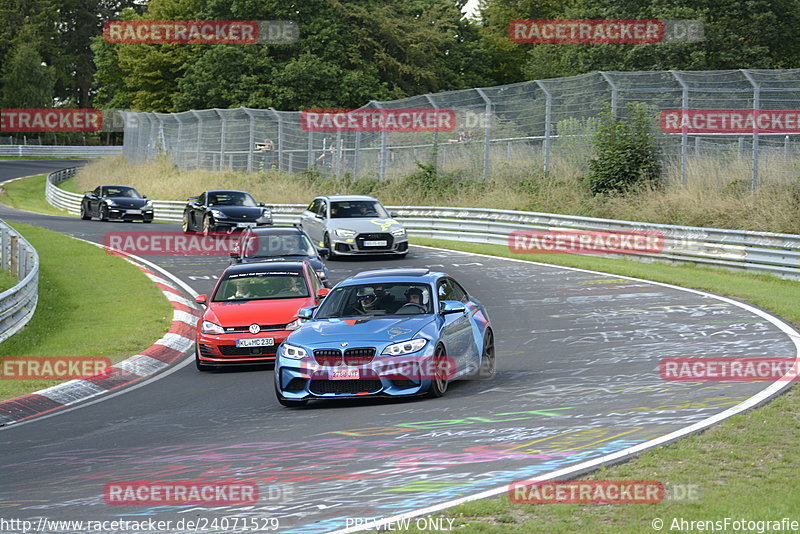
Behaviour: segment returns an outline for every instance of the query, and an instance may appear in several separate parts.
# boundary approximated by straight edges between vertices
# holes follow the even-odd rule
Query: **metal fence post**
[[[684,187],[687,183],[687,169],[688,147],[688,128],[683,122],[681,137],[681,182]],[[689,87],[676,71],[671,70],[669,71],[681,86],[682,90],[682,123],[686,116],[688,108],[689,93]]]
[[[743,74],[753,87],[753,122],[752,147],[752,163],[751,188],[754,193],[757,188],[758,181],[759,153],[759,135],[757,119],[757,114],[760,108],[760,86],[754,79],[749,71],[740,68],[740,72]]]
[[[433,167],[434,173],[438,173],[438,158],[439,136],[438,119],[436,125],[438,126],[434,129],[433,136],[433,146],[431,152],[431,163]],[[424,96],[429,103],[433,109],[439,109],[439,107],[433,100],[430,94],[426,94],[422,96]]]
[[[483,174],[484,180],[489,180],[489,163],[491,143],[491,119],[493,111],[492,106],[492,102],[481,88],[475,88],[476,92],[481,96],[485,103],[485,115],[484,126],[485,130],[484,141],[483,168]]]
[[[601,71],[600,70],[600,74],[609,85],[611,89],[611,112],[613,117],[617,119],[618,101],[618,89],[616,84],[607,72]]]
[[[544,86],[543,82],[539,80],[534,81],[545,94],[546,98],[545,123],[545,134],[543,150],[544,156],[543,171],[548,172],[550,167],[551,141],[552,104],[552,96],[549,90]]]
[[[9,268],[10,272],[15,274],[19,277],[19,236],[15,235],[10,235],[10,264]]]
[[[309,130],[307,136],[307,169],[312,169],[314,165],[313,142],[313,132]]]
[[[277,154],[277,160],[278,164],[277,167],[278,171],[283,170],[283,148],[284,144],[283,125],[282,118],[279,112],[272,107],[268,109],[273,113],[276,118],[278,126]]]
[[[248,117],[249,121],[249,140],[247,160],[247,171],[252,173],[253,169],[253,156],[255,149],[255,120],[250,110],[245,107],[240,107]]]
[[[381,135],[381,143],[379,161],[379,173],[381,181],[385,180],[388,161],[388,135],[386,130],[382,128]],[[370,101],[378,110],[383,109],[381,104],[376,101]]]
[[[191,110],[191,112],[197,120],[197,126],[196,149],[196,157],[195,168],[198,169],[200,168],[200,156],[202,125],[202,119],[198,112]]]
[[[359,169],[361,145],[361,132],[357,131],[355,134],[355,143],[353,163],[353,179],[356,180],[359,178]]]

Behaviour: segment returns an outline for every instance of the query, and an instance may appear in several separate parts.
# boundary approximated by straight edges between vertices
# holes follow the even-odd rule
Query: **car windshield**
[[[212,297],[212,302],[223,302],[296,298],[309,297],[309,290],[301,271],[287,271],[271,271],[239,272],[226,275],[220,283]]]
[[[272,257],[295,256],[316,256],[315,250],[309,239],[304,234],[287,234],[285,235],[252,235],[248,237],[244,252],[244,257]]]
[[[103,194],[107,197],[119,197],[134,198],[138,199],[142,198],[140,194],[134,188],[130,187],[104,187]]]
[[[217,192],[208,194],[208,206],[236,206],[257,207],[257,203],[250,194],[243,192]]]
[[[331,202],[331,206],[330,210],[332,219],[341,218],[389,218],[389,215],[380,203],[372,200],[360,200],[358,201],[337,201]]]
[[[336,288],[327,295],[315,316],[316,319],[325,319],[347,317],[432,314],[432,303],[430,286],[426,284],[412,283],[371,283],[362,285],[350,285]]]

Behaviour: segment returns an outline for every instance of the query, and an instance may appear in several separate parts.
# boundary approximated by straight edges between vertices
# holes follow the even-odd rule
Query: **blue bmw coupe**
[[[439,397],[444,394],[450,381],[464,377],[491,378],[495,372],[495,350],[492,326],[485,307],[448,274],[423,269],[385,269],[362,272],[339,283],[325,298],[320,306],[301,309],[297,317],[307,320],[299,329],[290,334],[278,349],[274,373],[276,397],[283,406],[304,406],[311,399],[348,398],[363,396],[383,396],[394,397],[424,395]]]

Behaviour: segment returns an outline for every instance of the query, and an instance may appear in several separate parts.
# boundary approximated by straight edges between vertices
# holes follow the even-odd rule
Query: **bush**
[[[588,164],[590,171],[587,182],[592,193],[606,195],[621,194],[646,186],[654,186],[659,183],[661,171],[651,115],[651,111],[641,103],[627,103],[624,118],[618,119],[614,117],[607,103],[598,118],[598,130],[595,135],[594,154]]]

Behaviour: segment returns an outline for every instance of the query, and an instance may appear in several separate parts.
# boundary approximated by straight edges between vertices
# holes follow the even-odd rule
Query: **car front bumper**
[[[253,336],[244,332],[224,334],[210,334],[198,332],[196,344],[196,354],[199,361],[205,365],[212,365],[224,367],[239,365],[248,365],[266,363],[271,363],[275,361],[278,347],[292,331],[282,330],[280,331],[262,331],[261,335]],[[273,345],[269,346],[249,347],[236,347],[236,339],[256,339],[258,338],[273,338]]]

